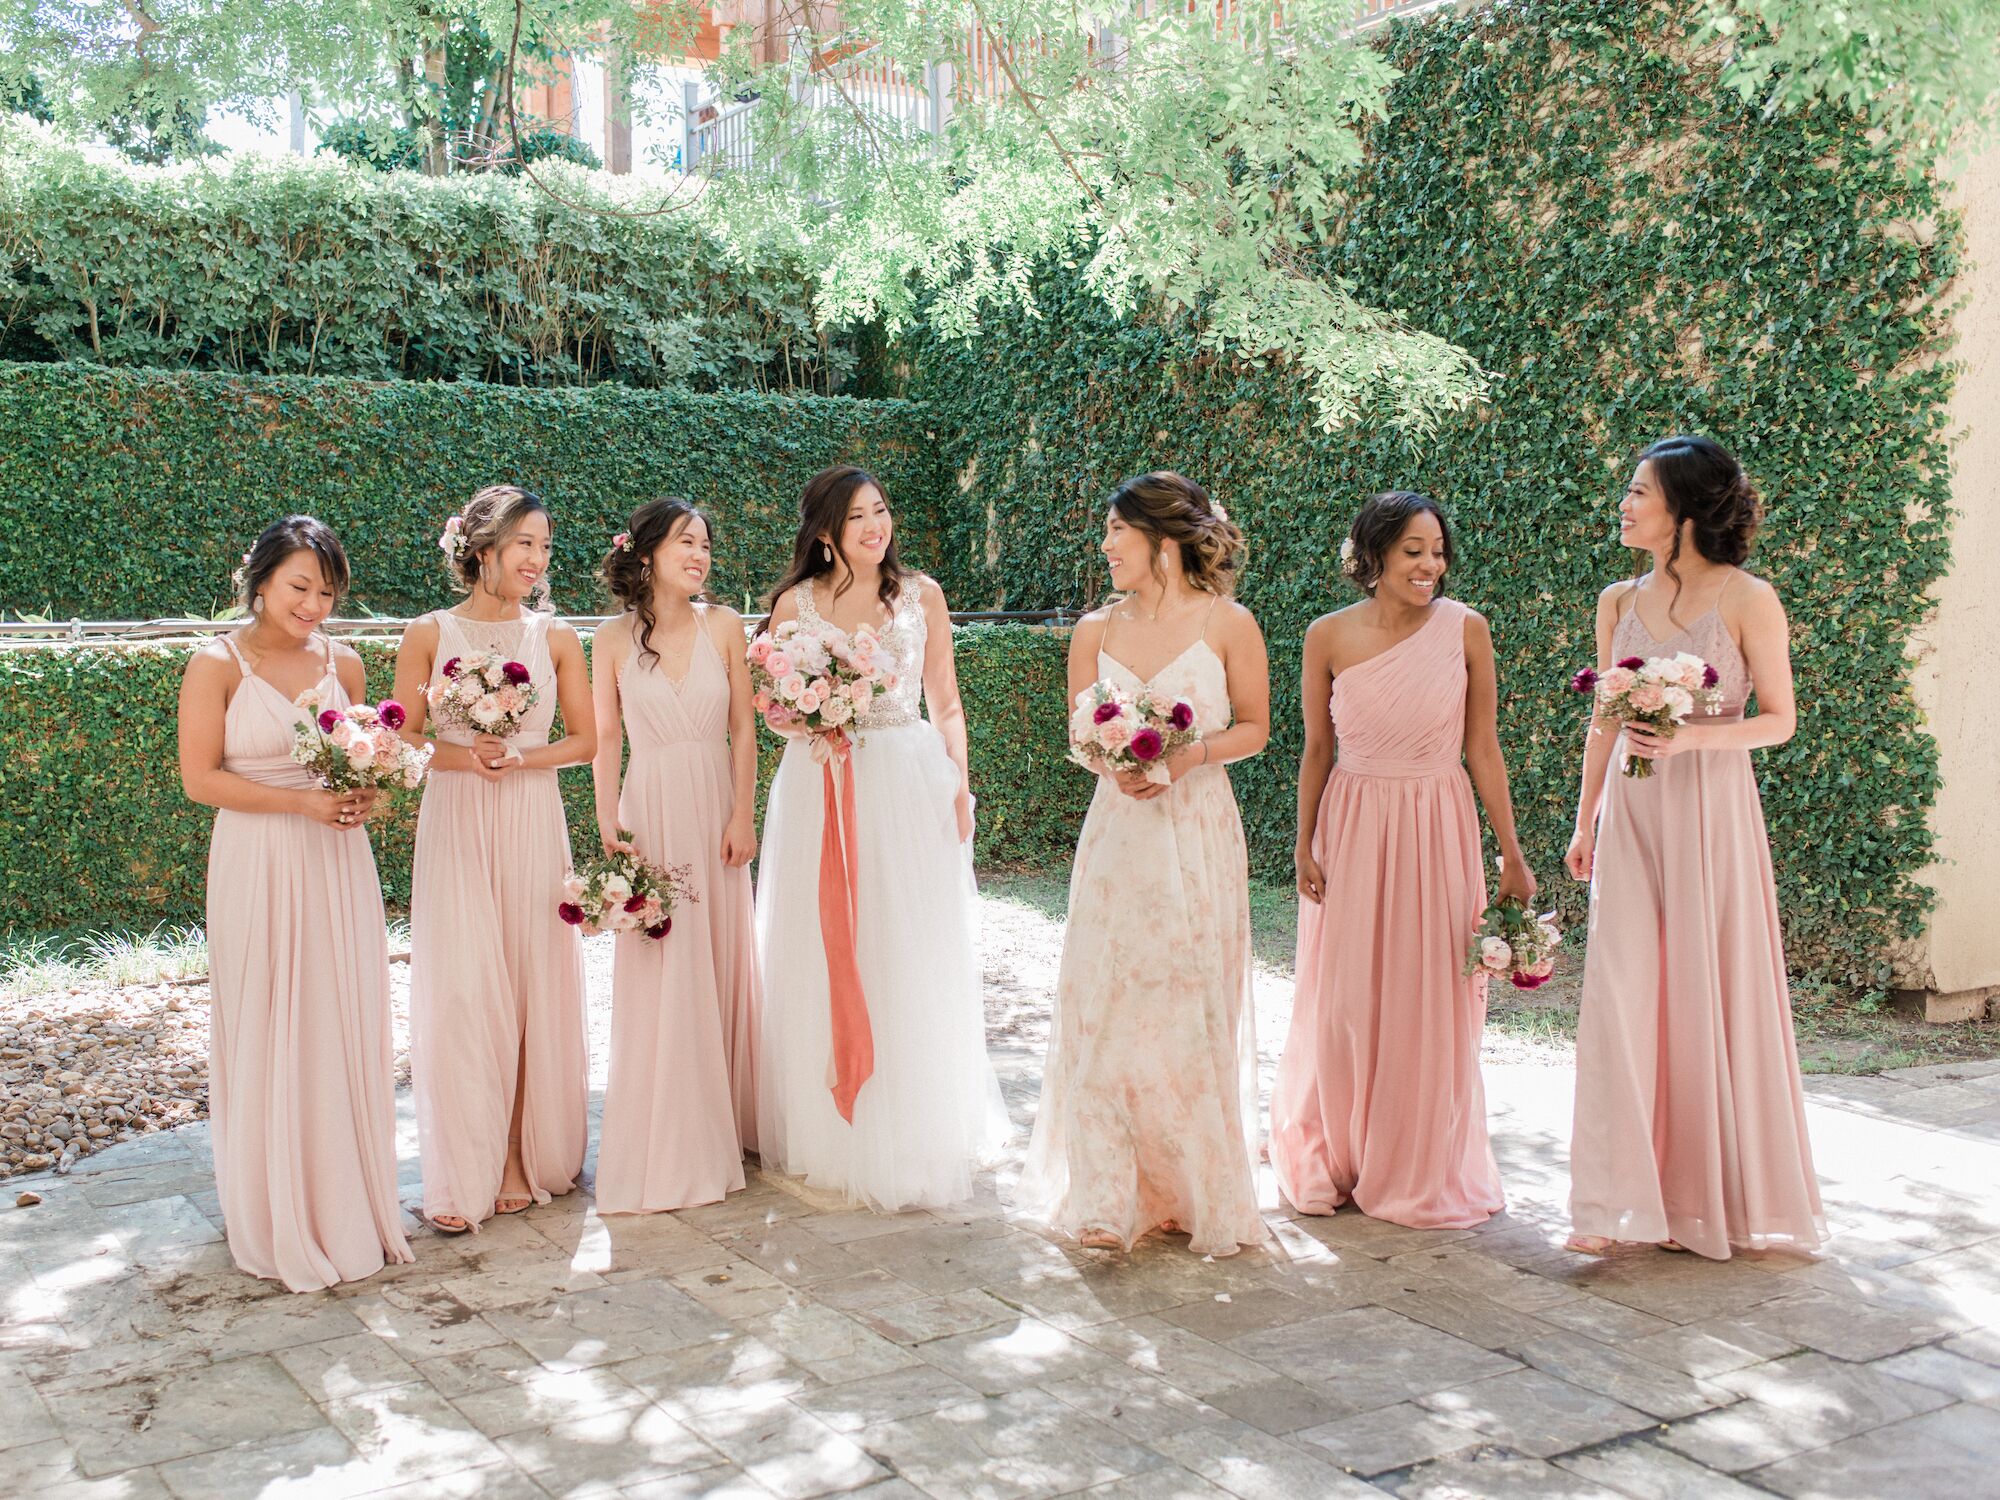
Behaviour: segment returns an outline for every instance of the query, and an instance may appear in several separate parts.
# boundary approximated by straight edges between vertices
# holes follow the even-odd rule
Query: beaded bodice
[[[867,712],[857,717],[856,727],[865,730],[914,724],[919,721],[923,666],[927,644],[927,626],[918,588],[907,584],[898,594],[889,623],[876,627],[884,652],[892,662],[896,680],[893,688],[877,696]],[[815,581],[807,580],[797,587],[797,607],[801,624],[816,628],[826,623],[816,608]]]

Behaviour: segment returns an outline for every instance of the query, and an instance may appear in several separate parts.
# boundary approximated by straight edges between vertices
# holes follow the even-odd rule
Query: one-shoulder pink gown
[[[1488,1133],[1479,1051],[1485,1011],[1484,983],[1461,975],[1471,936],[1486,899],[1474,796],[1462,759],[1467,673],[1464,650],[1465,605],[1438,598],[1415,635],[1336,676],[1330,700],[1338,757],[1319,806],[1312,848],[1326,881],[1322,903],[1300,902],[1293,1018],[1274,1087],[1270,1157],[1284,1196],[1303,1213],[1328,1214],[1350,1199],[1369,1216],[1418,1228],[1465,1228],[1481,1223],[1505,1205]]]
[[[388,1262],[411,1262],[398,1201],[394,1085],[386,932],[378,879],[366,830],[332,828],[304,816],[222,810],[214,823],[207,886],[207,933],[211,966],[210,1115],[217,1181],[232,1258],[245,1271],[303,1292],[368,1277]],[[289,756],[303,712],[248,667],[231,638],[223,638],[243,674],[225,718],[224,769],[255,782],[294,789],[315,784]],[[347,706],[324,638],[327,668],[321,685],[330,706]]]
[[[1806,1127],[1769,846],[1749,751],[1693,750],[1657,762],[1649,779],[1622,776],[1622,736],[1606,784],[1598,824],[1578,1046],[1572,1150],[1572,1221],[1577,1234],[1653,1244],[1669,1238],[1706,1257],[1727,1259],[1733,1247],[1816,1248],[1825,1229]],[[1719,720],[1739,719],[1752,688],[1748,666],[1718,611],[1661,642],[1628,608],[1614,634],[1614,657],[1698,654],[1721,674]]]
[[[647,1213],[712,1203],[745,1184],[741,1153],[755,1138],[755,1040],[759,1006],[752,888],[747,867],[729,868],[721,858],[722,835],[733,811],[734,792],[728,735],[729,679],[703,619],[682,682],[672,681],[656,657],[631,654],[620,671],[620,694],[630,754],[619,801],[620,820],[644,858],[667,865],[689,864],[699,900],[682,904],[665,939],[623,934],[616,941],[608,1083],[600,1132],[595,1194],[601,1213]]]
[[[586,1150],[588,1087],[581,938],[556,913],[570,865],[568,833],[555,770],[516,770],[492,784],[470,771],[432,771],[427,780],[417,831],[412,886],[411,1049],[427,1215],[453,1215],[475,1225],[491,1216],[502,1186],[517,1087],[522,1090],[521,1149],[530,1195],[539,1203],[573,1188]],[[523,749],[548,741],[558,698],[545,613],[502,622],[478,622],[440,610],[436,684],[446,661],[472,650],[496,650],[526,665],[540,698],[512,743]],[[469,733],[447,728],[439,738],[470,744]]]

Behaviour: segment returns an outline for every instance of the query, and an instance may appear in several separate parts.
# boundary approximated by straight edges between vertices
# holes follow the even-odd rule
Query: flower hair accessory
[[[1359,578],[1360,568],[1357,559],[1355,542],[1351,536],[1341,542],[1338,553],[1340,569],[1343,575],[1351,579]]]
[[[614,549],[621,552],[630,553],[633,549],[633,544],[629,533],[622,532],[615,535],[612,539],[611,544]]]
[[[240,565],[232,572],[232,580],[239,588],[247,581],[247,572],[252,556],[252,551],[246,550],[242,555]]]
[[[1211,506],[1213,516],[1217,521],[1227,524],[1230,518],[1225,508],[1221,503],[1212,501]]]
[[[454,514],[445,521],[443,531],[439,538],[438,544],[449,560],[455,562],[462,557],[468,543],[462,532],[463,522],[462,514]]]

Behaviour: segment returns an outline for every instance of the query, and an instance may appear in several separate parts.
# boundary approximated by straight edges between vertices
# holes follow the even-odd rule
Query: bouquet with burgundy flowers
[[[440,726],[460,729],[505,739],[517,732],[540,697],[526,665],[489,652],[476,652],[448,659],[441,668],[442,680],[429,689],[428,698],[432,715]]]
[[[398,733],[406,720],[405,709],[392,699],[379,705],[357,704],[343,708],[327,705],[319,689],[310,689],[294,702],[309,715],[297,728],[291,759],[309,771],[327,789],[338,792],[367,788],[414,788],[422,782],[432,753],[431,746],[413,746]]]
[[[1514,987],[1528,991],[1542,986],[1553,974],[1555,953],[1563,938],[1554,921],[1554,913],[1533,914],[1517,900],[1507,899],[1485,909],[1474,931],[1471,948],[1463,971],[1464,975],[1507,976]]]
[[[753,638],[748,648],[754,707],[774,731],[803,730],[818,745],[844,751],[849,738],[858,740],[855,725],[877,696],[891,691],[898,681],[876,631],[864,625],[849,633],[825,622],[812,626],[790,620]]]
[[[655,940],[663,939],[671,930],[674,911],[682,904],[699,901],[689,864],[664,867],[647,862],[630,847],[631,835],[621,829],[616,838],[624,847],[590,862],[566,879],[557,911],[563,921],[595,936],[598,932],[633,933]]]
[[[1171,752],[1200,739],[1192,706],[1183,700],[1161,697],[1145,687],[1134,693],[1105,678],[1078,693],[1070,720],[1069,760],[1095,773],[1116,775],[1133,769],[1142,772],[1148,781],[1165,785],[1172,779],[1163,761]]]
[[[1601,674],[1589,667],[1575,674],[1570,683],[1574,692],[1595,694],[1594,714],[1622,725],[1639,724],[1662,738],[1670,738],[1698,706],[1711,716],[1719,711],[1719,672],[1701,658],[1685,652],[1668,657],[1625,657]],[[1642,756],[1627,756],[1622,774],[1636,779],[1654,775],[1653,762]]]

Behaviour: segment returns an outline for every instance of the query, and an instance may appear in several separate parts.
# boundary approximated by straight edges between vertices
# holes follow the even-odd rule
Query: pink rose
[[[821,704],[820,695],[815,687],[809,686],[795,700],[799,712],[808,715],[817,712]]]
[[[1657,713],[1666,706],[1666,690],[1660,683],[1652,681],[1642,681],[1633,687],[1629,695],[1629,701],[1633,708],[1643,714]]]
[[[1599,679],[1599,690],[1605,697],[1616,697],[1628,691],[1636,680],[1636,674],[1631,670],[1621,666],[1607,669]]]
[[[874,690],[867,681],[857,680],[848,684],[845,690],[849,699],[857,709],[866,708],[871,700]]]
[[[503,708],[509,714],[518,714],[527,707],[525,696],[519,688],[510,686],[502,689],[495,695]]]
[[[1106,751],[1115,752],[1125,749],[1131,742],[1133,732],[1131,724],[1122,718],[1108,721],[1098,726],[1096,732],[1096,740]]]
[[[1496,937],[1485,937],[1480,943],[1480,961],[1483,966],[1495,972],[1504,972],[1514,960],[1511,946],[1503,939]]]
[[[765,665],[768,672],[775,679],[784,679],[793,673],[793,664],[789,655],[780,650],[773,650],[769,655]]]
[[[334,715],[329,710],[329,715],[322,715],[322,727],[333,744],[344,749],[348,748],[355,740],[357,732],[351,722]],[[334,721],[329,727],[325,721],[331,715]]]
[[[773,700],[767,691],[760,690],[753,695],[753,708],[760,714],[768,713],[772,706]]]

